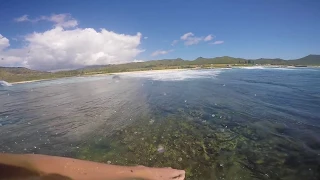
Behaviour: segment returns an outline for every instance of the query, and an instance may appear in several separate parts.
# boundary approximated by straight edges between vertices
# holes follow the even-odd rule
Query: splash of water
[[[11,86],[13,85],[5,81],[0,80],[0,86]]]

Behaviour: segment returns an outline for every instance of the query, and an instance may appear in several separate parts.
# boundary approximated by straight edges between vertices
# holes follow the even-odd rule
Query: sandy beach
[[[187,69],[165,69],[161,70],[152,70],[136,71],[123,72],[111,73],[101,74],[85,75],[79,77],[92,77],[99,76],[114,75],[127,74],[136,73],[140,73],[161,72],[165,73],[166,72],[178,71],[189,70]],[[9,83],[13,85],[16,84],[20,84],[36,82],[48,80],[60,79],[58,78],[54,78],[52,79],[42,79],[26,81],[11,82]],[[76,77],[78,76],[74,76],[72,77]],[[65,77],[60,77],[63,78]]]
[[[29,83],[42,81],[47,80],[54,80],[52,79],[38,79],[40,80],[35,80],[25,81],[13,82],[9,83],[13,85],[14,84],[18,84]]]

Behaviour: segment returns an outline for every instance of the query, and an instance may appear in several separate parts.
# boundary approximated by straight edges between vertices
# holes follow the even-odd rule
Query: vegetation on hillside
[[[206,58],[200,57],[192,61],[186,60],[180,59],[182,58],[173,59],[155,60],[143,62],[138,62],[123,64],[112,65],[90,66],[75,70],[52,72],[36,71],[21,67],[0,67],[0,79],[8,82],[29,81],[31,80],[48,79],[65,77],[78,76],[99,74],[103,74],[121,72],[135,71],[148,70],[175,69],[190,68],[212,68],[227,67],[227,65],[238,66],[251,66],[256,64],[263,65],[269,64],[272,65],[320,65],[320,55],[309,55],[299,59],[294,60],[272,59],[262,59],[252,60],[240,58],[235,58],[226,56],[222,57],[210,58]]]

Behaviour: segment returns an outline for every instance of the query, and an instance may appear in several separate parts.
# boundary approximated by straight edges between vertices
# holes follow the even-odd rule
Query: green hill
[[[302,58],[293,60],[273,59],[259,59],[253,61],[257,64],[266,64],[283,65],[320,65],[320,55],[309,55]]]
[[[69,72],[74,72],[72,71],[67,72],[69,73],[62,72],[53,73],[49,72],[33,70],[27,68],[21,67],[0,67],[0,80],[3,80],[9,82],[14,82],[27,81],[44,79],[48,79],[64,77],[73,76],[75,75],[75,73],[71,73]]]
[[[0,80],[4,80],[9,82],[24,81],[38,79],[42,76],[48,74],[47,72],[38,71],[34,70],[31,70],[27,68],[21,67],[0,67]]]
[[[253,63],[258,64],[271,64],[280,65],[284,65],[288,64],[288,61],[290,60],[276,59],[271,59],[261,58],[253,61],[255,62]]]
[[[203,64],[246,64],[248,60],[240,58],[236,58],[225,56],[222,57],[210,58],[206,58],[200,57],[191,62],[193,63],[192,64],[200,65]]]
[[[308,56],[298,59],[294,60],[290,60],[290,62],[292,61],[295,63],[293,64],[300,65],[320,65],[320,55],[308,55]]]
[[[0,73],[5,72],[15,74],[28,74],[41,73],[45,73],[47,72],[33,70],[23,67],[0,67]]]
[[[316,65],[320,66],[320,55],[308,55],[308,56],[301,58],[293,60],[273,59],[262,58],[254,60],[224,56],[223,57],[207,58],[200,57],[192,61],[188,60],[184,60],[180,58],[174,59],[154,60],[143,62],[134,62],[125,64],[109,65],[98,65],[90,66],[75,70],[52,72],[48,72],[32,70],[22,67],[0,67],[0,80],[4,80],[10,82],[24,81],[41,79],[45,79],[66,77],[84,75],[100,74],[109,73],[132,71],[166,69],[192,68],[221,67],[225,67],[229,65],[251,66],[255,64],[259,64],[264,65],[268,64],[277,65]]]

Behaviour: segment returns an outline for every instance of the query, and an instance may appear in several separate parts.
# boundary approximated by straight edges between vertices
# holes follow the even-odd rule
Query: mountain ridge
[[[306,66],[311,65],[316,66],[320,66],[320,55],[309,54],[309,55],[298,59],[290,60],[285,60],[278,58],[273,59],[265,58],[253,59],[237,58],[226,56],[211,58],[198,57],[194,60],[184,60],[180,58],[172,59],[154,60],[142,62],[134,62],[122,64],[96,65],[85,67],[79,69],[51,72],[33,70],[23,67],[0,67],[0,80],[8,81],[9,82],[26,81],[44,79],[48,79],[66,77],[88,75],[122,72],[134,71],[164,69],[196,68],[202,68],[225,67],[229,65],[236,66],[250,66],[258,64],[259,65],[265,65]]]
[[[289,65],[320,65],[320,55],[311,54],[304,57],[296,59],[287,60],[279,58],[263,58],[253,59],[239,58],[227,56],[223,56],[211,58],[199,57],[193,60],[185,60],[181,58],[169,59],[152,60],[141,62],[134,62],[122,64],[97,65],[92,65],[83,67],[78,69],[70,70],[69,71],[79,70],[96,69],[106,68],[110,66],[119,66],[129,64],[143,64],[147,63],[154,64],[161,64],[168,63],[175,64],[178,62],[186,62],[193,65],[199,63],[233,64],[240,63],[238,64],[247,63],[248,60],[256,64],[260,64]],[[39,73],[48,73],[50,72],[30,69],[25,67],[6,67],[0,66],[0,72],[4,70],[14,73],[18,74]],[[65,71],[55,71],[58,72],[67,72]]]

